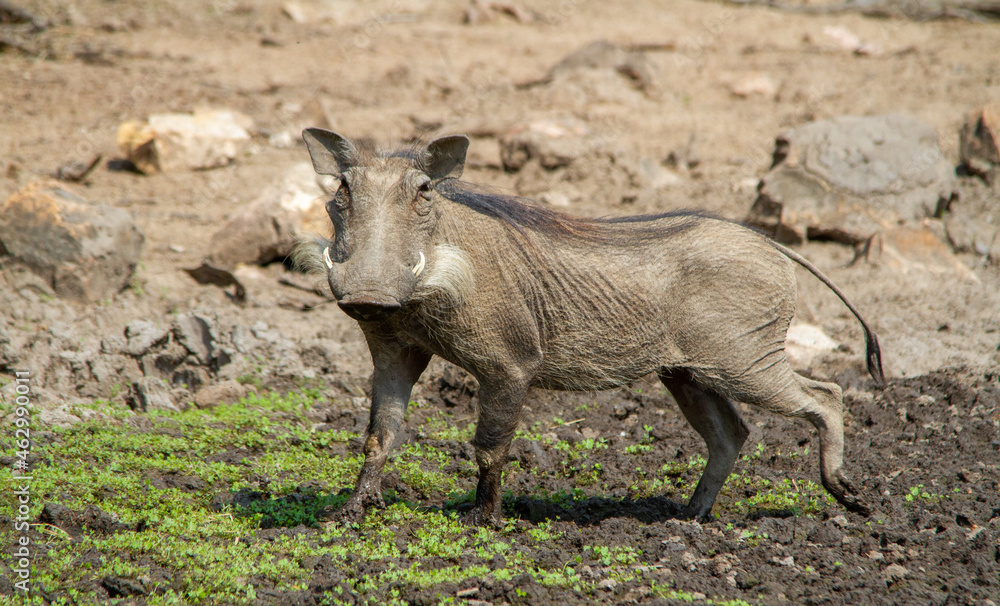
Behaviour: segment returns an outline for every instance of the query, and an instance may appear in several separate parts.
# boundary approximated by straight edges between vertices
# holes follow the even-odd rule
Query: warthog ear
[[[301,134],[306,144],[313,163],[314,169],[317,174],[338,177],[352,166],[358,152],[353,144],[344,137],[334,132],[318,128],[307,128]]]
[[[430,143],[426,150],[424,162],[424,170],[434,185],[447,178],[459,178],[463,171],[470,140],[464,134],[439,138]]]

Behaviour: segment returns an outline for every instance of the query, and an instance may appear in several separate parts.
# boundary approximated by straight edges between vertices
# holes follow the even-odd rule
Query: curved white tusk
[[[333,269],[333,263],[330,256],[329,251],[329,247],[326,247],[323,252],[323,256],[328,269]]]
[[[425,266],[426,262],[424,254],[420,251],[419,254],[420,260],[411,270],[414,276],[418,277],[423,270]]]

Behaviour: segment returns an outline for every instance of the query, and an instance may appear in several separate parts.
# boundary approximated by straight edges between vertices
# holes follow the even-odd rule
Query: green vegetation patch
[[[685,601],[688,596],[656,574],[656,556],[636,546],[569,539],[566,532],[580,533],[573,521],[543,518],[531,523],[517,519],[517,494],[505,492],[504,509],[509,521],[499,530],[467,527],[459,518],[473,503],[477,469],[473,460],[458,458],[475,427],[440,411],[420,411],[419,438],[397,448],[386,467],[386,508],[372,511],[363,523],[343,523],[331,518],[349,496],[362,462],[358,434],[321,429],[309,413],[337,406],[312,389],[292,393],[253,395],[235,404],[187,411],[140,414],[101,400],[80,407],[91,420],[65,428],[43,428],[31,447],[32,592],[24,604],[94,604],[107,602],[156,604],[250,604],[282,595],[308,594],[325,604],[406,604],[419,594],[421,603],[464,603],[475,596],[462,587],[502,587],[509,603],[530,599],[531,587],[557,589],[584,602],[604,597],[601,579],[641,584],[653,596]],[[519,437],[537,441],[551,459],[548,470],[512,461],[506,479],[531,478],[527,495],[563,511],[598,501],[602,509],[615,508],[622,498],[663,495],[685,500],[706,461],[698,455],[649,468],[648,473],[635,465],[653,443],[648,430],[638,449],[611,448],[605,438],[589,438],[570,443],[533,431]],[[733,476],[726,490],[731,509],[791,508],[806,514],[823,506],[813,485],[792,502],[787,485],[770,485],[753,476]],[[604,494],[604,465],[635,471],[636,484],[622,496]],[[17,539],[10,525],[0,530],[0,542],[9,553]],[[17,448],[11,440],[0,442],[0,455],[12,460]],[[0,503],[0,515],[16,516],[14,502]],[[11,490],[12,477],[3,473],[1,490]],[[754,497],[735,498],[750,487]]]

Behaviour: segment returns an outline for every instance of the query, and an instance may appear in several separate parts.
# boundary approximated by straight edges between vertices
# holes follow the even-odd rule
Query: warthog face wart
[[[385,319],[409,302],[433,252],[431,243],[439,213],[434,207],[431,192],[442,180],[461,176],[469,140],[463,136],[444,137],[433,142],[424,150],[412,150],[382,155],[360,150],[341,135],[320,129],[307,129],[303,134],[316,172],[340,178],[340,187],[326,208],[334,227],[333,243],[323,249],[323,258],[328,270],[328,283],[342,310],[359,321],[376,321]]]

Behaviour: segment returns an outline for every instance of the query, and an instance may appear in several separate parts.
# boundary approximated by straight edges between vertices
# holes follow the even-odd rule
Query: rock
[[[318,2],[299,2],[290,0],[282,4],[282,12],[296,24],[307,24],[328,21],[343,25],[350,23],[357,23],[363,20],[365,15],[360,6],[353,2],[346,2],[342,0],[329,0]]]
[[[785,348],[786,355],[793,366],[808,368],[814,359],[821,354],[835,351],[839,344],[824,333],[819,327],[805,323],[793,322],[789,327],[786,335]]]
[[[0,254],[0,259],[4,262],[2,278],[5,282],[4,288],[12,292],[17,292],[24,299],[36,303],[43,299],[50,299],[56,297],[56,293],[48,279],[35,273],[29,267],[13,262],[6,262]]]
[[[22,264],[44,280],[57,296],[83,301],[98,301],[114,295],[128,283],[138,262],[144,242],[144,236],[127,211],[102,204],[94,204],[64,189],[55,182],[36,182],[16,192],[0,206],[0,257],[5,265]]]
[[[138,381],[131,383],[130,392],[128,397],[129,405],[135,410],[146,412],[150,410],[162,410],[180,412],[180,408],[176,404],[173,396],[167,385],[160,379],[152,377],[144,377]]]
[[[120,151],[142,172],[148,174],[186,170],[200,170],[226,166],[234,161],[243,145],[250,137],[248,130],[254,128],[252,119],[238,112],[227,110],[200,109],[191,114],[153,114],[146,123],[134,120],[125,122],[119,127],[117,138]]]
[[[599,40],[590,43],[575,51],[553,66],[544,81],[555,81],[583,71],[602,70],[610,70],[625,78],[637,89],[645,90],[654,86],[654,75],[652,67],[642,52],[629,51],[607,41]]]
[[[899,564],[891,564],[882,571],[882,577],[886,584],[890,585],[905,578],[905,577],[909,575],[909,570]]]
[[[979,482],[983,478],[983,474],[980,472],[976,472],[965,469],[961,469],[958,475],[963,482],[972,483],[974,484]]]
[[[151,347],[163,343],[169,336],[169,331],[158,327],[151,322],[144,320],[134,320],[126,326],[125,330],[126,344],[124,348],[124,352],[130,355],[138,357],[143,355],[148,352]],[[110,341],[107,346],[111,347],[113,346]]]
[[[638,179],[643,187],[654,190],[679,184],[682,180],[676,173],[665,167],[660,163],[648,157],[640,157],[637,163],[637,169]]]
[[[383,31],[386,21],[394,16],[419,14],[427,10],[430,4],[429,0],[396,0],[388,7],[389,13],[381,16],[371,6],[352,0],[312,0],[304,1],[288,0],[280,5],[283,14],[297,24],[308,24],[324,22],[331,22],[341,26],[366,25],[351,41],[357,48],[363,48],[369,45],[376,34]]]
[[[212,385],[203,388],[196,393],[194,397],[194,403],[197,407],[202,409],[211,408],[221,404],[228,404],[236,402],[249,394],[250,389],[234,380],[228,380]]]
[[[37,520],[44,524],[55,526],[75,537],[79,536],[84,529],[89,530],[99,535],[106,535],[129,530],[128,526],[118,520],[117,516],[107,513],[93,505],[88,505],[84,510],[73,510],[61,504],[46,502]]]
[[[609,591],[613,591],[619,584],[613,579],[608,578],[600,581],[597,585],[597,589]]]
[[[861,39],[855,34],[842,25],[838,25],[832,26],[828,25],[823,27],[822,33],[838,47],[843,50],[859,55],[876,55],[881,54],[881,49],[875,45],[862,43]]]
[[[244,325],[238,323],[232,330],[230,334],[230,341],[237,351],[244,354],[252,354],[256,349],[258,344],[256,339]]]
[[[13,341],[1,325],[0,328],[0,371],[6,371],[14,366],[19,362],[20,358],[17,351],[17,348],[13,346]]]
[[[114,335],[109,335],[101,339],[101,353],[109,355],[117,354],[125,351],[127,346],[127,341],[125,337]]]
[[[595,41],[573,52],[554,65],[544,77],[518,85],[519,89],[531,91],[528,105],[539,104],[546,107],[560,107],[569,115],[592,115],[596,108],[610,104],[627,107],[632,107],[644,103],[657,87],[656,74],[643,52],[631,51],[606,41]]]
[[[284,257],[291,253],[297,235],[308,230],[320,233],[329,231],[329,220],[324,211],[323,189],[317,184],[316,175],[310,163],[302,162],[289,169],[279,183],[267,188],[253,201],[223,225],[211,238],[212,246],[209,253],[209,260],[213,265],[226,269],[232,269],[239,263],[265,264]]]
[[[131,579],[113,576],[106,576],[100,582],[101,586],[107,591],[110,598],[126,598],[134,596],[145,596],[149,593],[138,580]]]
[[[175,317],[173,324],[173,332],[179,343],[185,347],[189,353],[195,356],[202,365],[209,365],[215,357],[217,337],[210,319],[195,313],[185,313]]]
[[[758,184],[758,196],[746,220],[782,241],[795,243],[810,239],[826,239],[857,245],[880,231],[904,220],[914,220],[938,214],[958,192],[954,169],[941,153],[935,130],[901,114],[871,117],[844,116],[812,123],[783,134],[777,138],[771,171]]]
[[[887,266],[905,274],[911,272],[921,272],[933,275],[956,275],[962,279],[974,282],[980,281],[974,272],[960,261],[945,242],[929,224],[919,227],[899,226],[880,232],[867,241],[858,251],[858,257],[869,262]]]
[[[511,2],[496,2],[484,0],[473,0],[463,13],[463,23],[473,25],[491,21],[499,16],[506,15],[521,23],[533,23],[536,15],[531,11],[518,4]]]
[[[55,391],[39,386],[48,383],[48,374],[43,372],[37,373],[32,372],[31,379],[32,383],[29,397],[32,403],[43,417],[47,413],[51,413],[55,416],[56,411],[67,404],[65,395]],[[14,403],[18,394],[16,393],[17,383],[12,381],[0,386],[0,402]]]
[[[289,149],[294,148],[298,141],[298,137],[291,132],[286,130],[287,131],[281,131],[271,134],[268,138],[269,145],[278,149]]]
[[[80,417],[70,412],[63,407],[58,408],[42,408],[38,416],[39,424],[52,427],[68,427],[83,421]]]
[[[1000,171],[1000,102],[996,102],[977,109],[969,115],[960,132],[959,152],[962,166],[971,174],[980,175],[990,182],[994,182]]]
[[[312,12],[308,10],[306,6],[298,2],[290,1],[282,4],[282,12],[295,23],[300,24],[307,24],[318,19],[313,16]]]
[[[747,74],[734,83],[730,88],[731,93],[736,97],[745,98],[753,96],[759,96],[773,99],[777,93],[777,86],[773,79],[767,74],[759,72],[756,72]]]
[[[516,172],[531,160],[537,161],[543,169],[551,170],[568,165],[578,158],[604,147],[605,141],[593,135],[583,123],[574,119],[561,119],[557,120],[544,120],[515,124],[500,137],[501,159],[505,171]]]
[[[1000,199],[985,184],[969,183],[963,189],[962,199],[957,203],[950,204],[947,212],[941,214],[947,240],[955,252],[974,254],[994,263],[1000,262]]]

